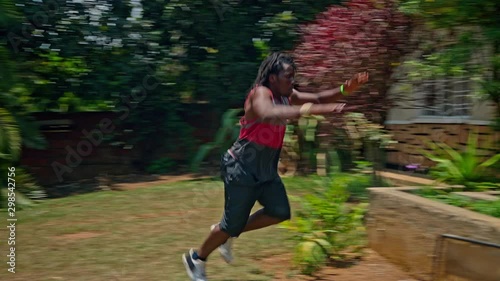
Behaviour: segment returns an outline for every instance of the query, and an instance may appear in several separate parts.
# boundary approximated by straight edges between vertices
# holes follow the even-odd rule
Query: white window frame
[[[437,79],[428,80],[424,81],[416,87],[417,91],[417,96],[420,97],[418,106],[420,107],[419,113],[417,119],[424,121],[427,120],[431,120],[450,121],[454,123],[470,119],[473,107],[472,88],[470,77],[465,77],[448,77]],[[426,104],[426,100],[430,94],[435,94],[435,105],[429,108]],[[434,92],[429,92],[428,88],[432,88]]]

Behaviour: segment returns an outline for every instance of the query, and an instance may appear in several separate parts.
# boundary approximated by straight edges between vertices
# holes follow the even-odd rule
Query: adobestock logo
[[[82,130],[82,134],[85,138],[77,143],[76,149],[68,145],[65,147],[66,153],[65,162],[61,163],[57,161],[52,162],[51,166],[60,183],[61,181],[62,183],[64,174],[73,172],[82,162],[84,157],[88,156],[93,152],[94,148],[101,144],[105,135],[113,133],[116,128],[115,123],[119,120],[124,121],[130,114],[130,110],[135,108],[143,101],[147,98],[147,91],[151,91],[157,88],[160,83],[153,74],[153,68],[148,65],[147,70],[148,74],[142,79],[142,84],[131,91],[131,93],[127,96],[122,96],[122,101],[117,103],[117,111],[120,115],[115,122],[108,118],[102,118],[98,124],[98,128],[91,131]]]
[[[57,1],[44,1],[41,5],[41,9],[35,13],[30,19],[29,22],[22,24],[21,31],[22,37],[12,31],[8,33],[7,38],[13,49],[15,53],[18,53],[22,44],[26,44],[33,36],[34,31],[38,28],[41,28],[48,23],[49,18],[54,16],[58,12],[60,7]]]

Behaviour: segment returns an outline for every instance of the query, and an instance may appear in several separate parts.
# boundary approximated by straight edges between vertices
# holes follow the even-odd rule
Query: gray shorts
[[[257,176],[249,173],[242,162],[234,158],[227,152],[222,156],[221,163],[221,177],[224,182],[225,194],[225,202],[223,218],[220,223],[220,228],[233,237],[239,236],[243,230],[248,220],[251,210],[257,200],[264,208],[264,213],[269,216],[284,220],[290,219],[291,215],[289,202],[284,185],[279,176],[271,180],[260,182]]]

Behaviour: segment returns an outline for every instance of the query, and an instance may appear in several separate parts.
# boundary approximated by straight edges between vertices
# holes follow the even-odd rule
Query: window
[[[469,117],[472,106],[471,89],[471,82],[469,77],[454,77],[451,78],[428,80],[421,83],[418,90],[422,99],[421,106],[422,104],[421,117]]]

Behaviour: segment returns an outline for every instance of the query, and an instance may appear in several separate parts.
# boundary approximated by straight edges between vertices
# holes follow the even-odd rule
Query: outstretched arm
[[[343,86],[328,90],[323,91],[318,93],[312,93],[300,92],[294,89],[294,91],[290,98],[293,105],[301,105],[305,103],[333,103],[339,100],[344,96],[352,93],[357,90],[360,86],[368,81],[369,76],[367,72],[362,72],[354,75],[351,79],[346,81]]]
[[[334,103],[322,104],[305,104],[302,106],[294,105],[296,106],[277,105],[273,105],[270,95],[269,90],[264,87],[259,87],[251,97],[251,103],[252,109],[249,117],[250,119],[259,118],[263,120],[292,119],[305,115],[314,114],[319,115],[337,112],[340,112],[343,108],[345,104]]]

